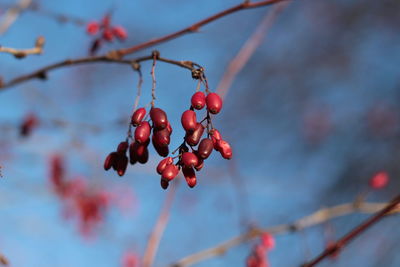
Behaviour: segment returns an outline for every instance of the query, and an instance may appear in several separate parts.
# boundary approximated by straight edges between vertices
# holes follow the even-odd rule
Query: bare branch
[[[20,0],[18,4],[16,6],[9,8],[5,14],[4,13],[3,18],[0,22],[0,35],[4,34],[11,26],[16,20],[23,10],[24,10],[29,7],[32,2],[32,0]]]
[[[170,266],[173,267],[182,267],[191,265],[204,260],[224,254],[228,250],[235,246],[239,245],[259,236],[263,233],[268,232],[275,235],[290,232],[295,232],[330,220],[334,218],[355,213],[374,213],[380,211],[386,207],[387,207],[387,203],[362,203],[357,202],[353,203],[349,203],[321,209],[312,214],[302,218],[290,224],[283,224],[265,228],[254,228],[243,234],[226,241],[216,246],[193,254],[185,257]],[[400,212],[400,207],[396,207],[391,210],[390,214]],[[389,214],[386,210],[384,215]]]
[[[36,39],[35,45],[33,48],[25,49],[18,49],[0,46],[0,53],[7,53],[11,54],[17,58],[21,59],[29,55],[35,55],[42,54],[43,52],[43,47],[45,43],[45,38],[41,36]]]

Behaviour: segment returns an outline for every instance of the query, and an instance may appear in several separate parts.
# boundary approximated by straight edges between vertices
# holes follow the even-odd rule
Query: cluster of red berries
[[[80,225],[80,231],[83,235],[88,236],[92,233],[94,228],[101,222],[103,221],[104,215],[108,208],[110,203],[110,199],[111,195],[107,192],[99,190],[100,191],[95,191],[92,189],[88,188],[84,180],[80,178],[73,179],[69,181],[65,179],[65,168],[63,159],[60,155],[56,155],[51,158],[50,165],[50,179],[56,193],[60,198],[64,204],[66,215],[69,217],[73,216],[77,217]]]
[[[270,266],[268,260],[267,256],[266,258],[266,253],[274,248],[275,244],[275,241],[272,235],[268,233],[263,233],[260,238],[260,239],[259,243],[254,246],[250,254],[247,259],[246,264],[247,267],[266,267]]]
[[[204,160],[208,158],[213,150],[219,151],[223,158],[228,159],[232,159],[232,150],[228,142],[222,139],[220,132],[212,126],[211,118],[210,114],[218,114],[222,107],[222,100],[218,94],[214,93],[208,93],[207,97],[203,92],[199,91],[192,96],[190,109],[183,112],[181,119],[182,126],[186,132],[183,143],[173,153],[179,151],[178,155],[174,157],[168,157],[169,151],[170,137],[172,133],[172,128],[168,120],[165,112],[159,108],[152,107],[149,113],[150,119],[146,120],[147,115],[145,108],[140,108],[135,110],[131,118],[131,122],[130,127],[135,127],[134,136],[131,135],[131,128],[127,139],[119,144],[116,151],[110,153],[106,158],[104,164],[104,169],[108,170],[112,168],[122,177],[125,173],[129,161],[132,165],[138,162],[144,165],[148,160],[149,155],[148,148],[151,139],[153,145],[158,154],[165,159],[160,161],[156,169],[161,176],[161,187],[165,190],[168,186],[170,181],[176,177],[181,169],[184,176],[189,187],[194,187],[197,182],[195,171],[200,171],[204,164]],[[207,116],[198,123],[195,110],[201,110],[207,105]],[[202,139],[205,128],[207,131],[207,137]],[[179,159],[174,163],[175,158]],[[202,125],[206,121],[206,126]],[[194,147],[198,145],[197,149]]]
[[[191,99],[191,107],[182,113],[181,120],[182,126],[186,133],[183,142],[178,149],[179,150],[178,161],[174,164],[172,157],[168,157],[160,161],[157,167],[157,171],[161,176],[161,187],[165,190],[168,186],[170,181],[176,177],[181,169],[187,183],[189,187],[193,187],[197,184],[197,180],[195,170],[200,171],[204,165],[204,161],[209,157],[214,149],[220,152],[223,158],[228,159],[232,159],[232,150],[228,142],[222,139],[221,135],[217,129],[213,128],[210,114],[218,114],[222,108],[222,100],[218,94],[214,93],[208,93],[207,97],[203,92],[199,91],[194,94]],[[207,112],[206,116],[202,121],[198,122],[195,110],[201,110],[207,105]],[[207,137],[202,139],[205,129],[207,129]],[[201,123],[206,122],[206,127]],[[197,149],[194,147],[198,145]]]
[[[145,120],[146,114],[146,108],[139,108],[132,114],[130,126],[136,127],[133,138],[130,133],[127,139],[119,144],[116,151],[109,154],[104,163],[104,169],[108,170],[112,168],[117,172],[120,177],[124,175],[128,165],[128,158],[127,154],[129,154],[129,162],[133,165],[137,163],[143,164],[147,163],[149,157],[148,146],[150,143],[150,135],[151,137],[153,146],[160,156],[164,157],[168,156],[169,152],[168,146],[170,142],[170,137],[172,133],[172,129],[166,114],[162,109],[153,107],[149,112],[150,120]],[[151,121],[153,125],[149,125]],[[129,144],[130,138],[132,142]]]
[[[96,21],[89,22],[86,27],[86,30],[88,34],[93,36],[97,35],[97,38],[93,42],[90,49],[90,54],[95,54],[100,47],[103,42],[104,41],[108,42],[112,42],[115,38],[124,41],[127,37],[127,33],[124,27],[120,26],[111,26],[111,17],[109,14],[104,16],[100,22]]]

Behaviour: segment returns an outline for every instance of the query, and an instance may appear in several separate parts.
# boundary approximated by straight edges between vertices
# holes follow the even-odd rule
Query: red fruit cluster
[[[204,165],[204,161],[208,158],[214,149],[219,152],[224,159],[232,159],[232,150],[228,142],[223,140],[219,131],[213,128],[211,121],[210,113],[215,114],[219,113],[222,107],[222,101],[218,94],[214,93],[208,93],[207,98],[203,92],[196,92],[191,99],[191,106],[189,110],[184,111],[181,117],[181,123],[183,128],[186,132],[183,143],[179,148],[178,161],[174,164],[172,157],[168,157],[160,161],[157,167],[157,171],[161,176],[161,188],[166,189],[171,181],[178,175],[181,170],[189,187],[193,187],[197,184],[197,180],[195,171],[200,171]],[[195,110],[201,110],[207,105],[207,115],[202,121],[198,122]],[[207,137],[201,139],[206,129],[207,131]],[[206,122],[206,127],[201,123]]]
[[[38,124],[39,121],[38,121],[37,117],[33,114],[28,114],[23,120],[20,126],[20,134],[22,137],[26,137],[30,135],[33,130]]]
[[[90,49],[90,54],[95,54],[105,40],[107,42],[112,42],[116,38],[122,41],[127,38],[127,33],[124,27],[120,26],[111,26],[111,17],[109,14],[104,16],[100,22],[96,21],[89,22],[86,27],[86,32],[90,35],[97,36],[93,42]]]
[[[132,116],[131,119],[130,127],[135,127],[133,138],[132,135],[128,136],[127,140],[119,144],[116,151],[109,154],[104,163],[104,169],[108,171],[111,167],[117,172],[119,176],[124,176],[128,163],[128,158],[127,153],[129,148],[129,162],[133,165],[137,163],[143,164],[147,163],[149,157],[148,146],[150,143],[150,139],[155,149],[160,156],[165,157],[169,155],[169,149],[170,137],[172,133],[172,129],[166,114],[162,109],[153,107],[149,112],[150,120],[148,121],[145,120],[146,114],[145,108],[140,108],[135,111]]]
[[[260,239],[259,243],[254,246],[250,254],[247,259],[246,264],[247,267],[266,267],[270,266],[268,260],[266,256],[266,253],[273,249],[275,245],[275,243],[274,239],[272,235],[268,233],[263,233]]]
[[[65,168],[63,158],[59,155],[54,155],[50,161],[50,180],[57,195],[59,196],[66,208],[68,215],[75,215],[79,220],[81,233],[88,236],[92,231],[103,219],[106,211],[109,205],[110,194],[104,191],[93,191],[93,189],[88,188],[85,182],[82,178],[77,178],[67,181],[65,175]]]

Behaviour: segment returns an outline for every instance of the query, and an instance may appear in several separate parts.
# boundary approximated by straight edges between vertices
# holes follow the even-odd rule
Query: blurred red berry
[[[90,22],[89,22],[86,27],[86,30],[89,35],[95,35],[99,32],[100,26],[98,22],[94,21]]]
[[[127,37],[127,33],[125,29],[121,26],[116,26],[112,28],[113,33],[117,38],[121,40],[125,40]]]
[[[109,41],[109,42],[113,41],[114,37],[114,35],[111,29],[105,29],[103,32],[102,36],[104,40]]]
[[[372,188],[375,189],[379,189],[383,188],[388,184],[389,180],[389,176],[387,172],[383,171],[377,173],[371,178],[369,183]]]

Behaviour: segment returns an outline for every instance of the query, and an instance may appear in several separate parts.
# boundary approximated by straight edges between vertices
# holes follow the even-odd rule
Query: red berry
[[[261,244],[268,250],[270,250],[274,248],[275,246],[275,242],[274,238],[270,233],[266,232],[262,234],[260,238],[261,238]]]
[[[161,186],[164,190],[168,188],[169,184],[169,181],[164,179],[161,179],[161,183],[160,181]]]
[[[232,151],[231,147],[228,142],[227,142],[223,140],[219,140],[218,142],[217,140],[217,146],[216,150],[220,152],[222,157],[226,159],[231,159],[232,157]]]
[[[149,154],[147,146],[145,146],[143,150],[143,152],[139,157],[138,155],[137,161],[142,164],[148,163],[147,162],[149,158]]]
[[[215,149],[218,150],[215,147],[216,147],[217,141],[222,140],[222,137],[220,133],[217,129],[213,128],[215,129],[210,130],[210,133],[212,141]]]
[[[157,129],[157,130],[161,130],[167,127],[168,123],[167,116],[165,112],[162,109],[158,108],[152,108],[150,111],[150,117],[153,122],[153,127]]]
[[[149,141],[143,144],[140,144],[137,142],[132,143],[130,149],[130,160],[133,165],[136,161],[143,164],[147,162],[148,156],[148,151],[147,147],[149,143]]]
[[[168,157],[160,161],[158,165],[156,171],[157,169],[157,173],[162,174],[162,173],[167,166],[172,164],[173,162],[173,161],[172,157]]]
[[[32,131],[38,124],[38,120],[36,116],[33,114],[29,114],[24,118],[23,122],[20,127],[20,135],[24,137],[28,136]]]
[[[146,112],[145,108],[138,108],[133,114],[131,118],[131,124],[134,126],[138,126],[144,118],[146,114]]]
[[[210,155],[214,147],[213,144],[212,140],[208,139],[209,138],[204,138],[200,143],[198,148],[198,152],[197,155],[202,158],[205,159],[207,159]]]
[[[97,34],[100,28],[100,24],[99,26],[98,22],[92,21],[94,22],[89,22],[86,27],[86,30],[88,34],[93,35]]]
[[[102,36],[104,40],[109,41],[109,42],[113,41],[114,37],[114,36],[113,32],[109,29],[105,29],[103,32]]]
[[[193,188],[196,185],[197,181],[195,173],[196,172],[192,169],[194,168],[188,168],[184,167],[183,169],[182,167],[182,171],[186,181],[189,187]]]
[[[195,130],[197,123],[196,118],[196,114],[194,111],[190,110],[186,110],[182,115],[181,117],[181,121],[182,125],[185,130],[185,131],[190,132]]]
[[[123,176],[127,168],[128,160],[127,156],[119,154],[118,157],[117,168],[117,172],[119,176]]]
[[[136,143],[131,143],[130,147],[129,148],[129,154],[130,164],[134,165],[137,161],[136,151],[135,150],[137,145],[134,144]]]
[[[167,128],[166,128],[162,130],[154,130],[153,132],[153,136],[152,140],[154,144],[161,147],[165,146],[168,146],[170,142],[170,135]]]
[[[206,102],[206,98],[204,93],[202,92],[197,92],[192,96],[191,101],[191,103],[192,107],[198,110],[200,110],[205,106]]]
[[[170,136],[172,134],[173,130],[169,122],[168,123],[166,128],[168,131]]]
[[[127,37],[127,33],[124,27],[120,26],[116,26],[112,28],[113,33],[117,38],[121,40],[125,40]]]
[[[172,164],[167,166],[166,167],[162,173],[162,179],[169,181],[173,180],[178,174],[179,172],[179,168],[175,165]]]
[[[121,142],[118,146],[117,149],[117,153],[121,154],[125,154],[129,146],[128,142],[124,141],[125,142]]]
[[[204,160],[199,158],[199,163],[195,166],[193,167],[197,170],[195,171],[199,171],[203,168],[204,164]]]
[[[167,146],[160,146],[155,139],[155,137],[153,134],[152,141],[153,145],[158,154],[162,157],[167,157],[169,153],[169,149],[167,144]]]
[[[194,153],[190,152],[184,152],[182,155],[181,159],[182,163],[185,167],[190,168],[198,165],[199,161],[197,156]]]
[[[370,186],[374,189],[379,189],[383,188],[388,184],[389,180],[389,176],[387,172],[383,171],[376,173],[370,180]]]
[[[192,146],[196,146],[199,142],[203,134],[205,128],[202,124],[198,123],[197,123],[195,128],[193,132],[186,132],[185,139],[185,140],[188,144]]]
[[[136,129],[134,135],[135,139],[137,142],[142,144],[147,142],[148,141],[150,136],[151,130],[150,124],[146,121],[143,121]]]
[[[109,154],[106,158],[104,164],[104,168],[107,172],[114,164],[115,166],[116,157],[117,159],[117,153],[115,152],[113,152]]]
[[[209,93],[206,98],[206,102],[208,111],[213,114],[215,114],[219,113],[222,107],[222,100],[218,94],[214,93]]]

